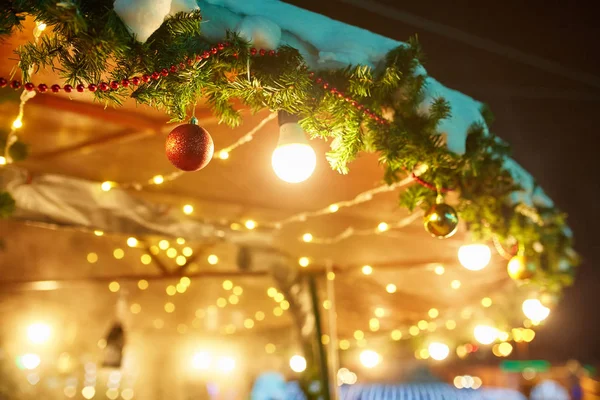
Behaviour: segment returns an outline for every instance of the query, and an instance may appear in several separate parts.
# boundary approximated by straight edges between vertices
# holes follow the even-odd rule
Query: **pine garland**
[[[565,216],[557,209],[537,209],[540,220],[526,216],[518,205],[512,205],[508,198],[519,187],[502,162],[509,154],[509,148],[480,124],[473,125],[468,132],[467,152],[462,157],[447,150],[436,126],[451,113],[450,104],[443,98],[434,99],[427,112],[421,110],[426,77],[415,73],[422,57],[421,48],[415,39],[389,53],[380,67],[352,66],[339,70],[315,71],[313,77],[297,50],[290,47],[278,48],[277,57],[252,53],[251,45],[232,33],[225,39],[231,44],[208,59],[196,60],[195,55],[211,50],[212,45],[201,34],[201,12],[180,13],[170,18],[143,44],[136,42],[112,8],[113,0],[85,1],[13,0],[0,11],[0,35],[6,35],[20,28],[26,14],[46,23],[51,34],[43,36],[39,43],[29,43],[16,49],[24,81],[29,80],[28,67],[51,68],[71,85],[118,81],[186,62],[186,68],[136,87],[94,92],[98,101],[119,105],[127,97],[166,111],[174,121],[186,120],[188,110],[201,98],[205,99],[222,122],[232,127],[241,124],[241,117],[231,102],[236,99],[255,111],[266,108],[300,114],[302,126],[311,137],[331,140],[331,150],[326,155],[331,167],[341,173],[347,173],[349,164],[361,151],[376,152],[384,169],[384,180],[390,184],[398,181],[419,165],[427,165],[427,170],[420,178],[439,188],[451,188],[461,193],[457,211],[477,240],[490,240],[494,237],[508,248],[516,242],[525,249],[525,255],[536,260],[541,267],[533,283],[557,292],[572,281],[573,269],[561,270],[559,263],[565,258],[574,266],[577,258],[571,252],[571,238],[566,235]],[[412,210],[417,207],[426,209],[435,202],[437,192],[416,184],[401,195],[399,205]],[[352,101],[387,117],[385,123],[368,117]],[[483,109],[482,114],[488,127],[492,121],[490,110]],[[534,250],[539,241],[545,250],[541,253]]]

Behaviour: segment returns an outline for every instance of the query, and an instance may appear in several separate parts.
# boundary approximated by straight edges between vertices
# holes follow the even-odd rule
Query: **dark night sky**
[[[514,158],[530,172],[561,209],[569,214],[569,224],[575,232],[576,249],[584,258],[574,286],[566,290],[565,297],[531,346],[531,357],[565,360],[573,358],[588,362],[600,362],[600,270],[596,264],[595,256],[600,250],[598,239],[600,228],[600,177],[596,166],[599,160],[598,127],[595,118],[600,109],[600,60],[598,43],[600,28],[593,8],[571,2],[533,0],[515,3],[456,0],[452,2],[426,1],[411,2],[356,0],[337,1],[307,0],[287,0],[293,4],[398,40],[417,34],[426,55],[426,67],[431,75],[443,83],[490,105],[496,119],[492,131],[512,144]],[[391,12],[374,13],[374,2],[426,20],[426,26],[417,26],[394,18]],[[561,74],[525,64],[521,55],[515,59],[506,55],[506,46],[527,56],[536,56],[546,61],[550,68],[557,68],[565,72]],[[467,33],[467,43],[448,37],[448,32],[432,32],[432,22]],[[482,50],[473,45],[479,39],[487,39],[501,46],[491,45]],[[359,8],[361,2],[367,9]]]

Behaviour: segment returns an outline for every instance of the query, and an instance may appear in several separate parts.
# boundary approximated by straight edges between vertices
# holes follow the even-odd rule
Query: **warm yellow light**
[[[88,253],[87,257],[87,261],[92,264],[97,262],[98,260],[98,255],[96,253],[90,252],[92,253]]]
[[[278,292],[277,293],[277,289],[273,287],[269,287],[267,291],[267,295],[272,298],[276,296]]]
[[[240,286],[235,286],[233,289],[233,294],[239,296],[243,294],[243,288]]]
[[[504,343],[500,343],[498,347],[498,350],[501,356],[506,357],[511,354],[513,350],[513,346],[510,343],[506,342],[502,342]]]
[[[440,265],[438,265],[434,268],[434,272],[438,275],[443,275],[445,271],[445,270],[444,266]]]
[[[270,343],[266,344],[268,345],[265,345],[265,349],[266,353],[271,354],[275,353],[276,350],[276,346],[274,344]]]
[[[420,331],[420,330],[416,325],[415,327],[414,325],[409,328],[409,334],[413,336],[415,336],[419,335]]]
[[[116,400],[118,397],[119,393],[118,389],[114,388],[109,388],[106,392],[106,397],[110,400]]]
[[[189,247],[184,247],[182,250],[182,254],[186,257],[190,257],[193,253],[193,250]]]
[[[391,333],[391,338],[396,341],[400,340],[402,337],[402,332],[399,330],[393,330]]]
[[[453,320],[447,320],[445,325],[448,330],[454,330],[456,327],[456,322]]]
[[[290,358],[290,359],[289,363],[290,367],[293,371],[298,373],[302,372],[306,369],[307,363],[305,358],[299,355],[295,355]]]
[[[431,308],[428,312],[429,317],[432,318],[437,318],[439,314],[439,311],[435,308]]]
[[[280,304],[280,307],[284,310],[288,310],[290,306],[290,304],[287,300],[283,300]]]
[[[311,242],[313,239],[313,235],[309,233],[305,233],[304,235],[303,233],[302,240],[305,242]]]
[[[170,302],[166,302],[164,306],[164,310],[168,313],[170,313],[174,312],[175,308],[175,305],[172,303]]]
[[[120,248],[118,248],[113,251],[113,256],[117,259],[122,259],[124,256],[124,251]]]
[[[127,240],[127,245],[130,247],[136,247],[138,244],[138,240],[134,237],[129,237]]]
[[[223,308],[227,305],[227,300],[225,298],[221,297],[219,298],[218,298],[216,303],[218,307]]]
[[[153,177],[152,180],[154,184],[159,185],[163,183],[164,181],[164,177],[161,175],[157,175]]]
[[[530,342],[534,339],[535,335],[535,331],[534,331],[531,329],[524,329],[522,335],[523,333],[523,340],[526,342]]]
[[[12,126],[14,129],[18,129],[22,127],[23,126],[22,121],[20,118],[18,118],[13,121]]]
[[[114,281],[109,284],[109,290],[114,293],[114,292],[118,292],[120,289],[120,284],[118,282]]]
[[[428,322],[425,320],[420,320],[417,325],[420,330],[426,330],[428,326]]]
[[[468,353],[465,346],[463,345],[461,345],[456,348],[456,350],[457,356],[462,359],[466,357]]]
[[[329,207],[329,211],[332,213],[334,213],[338,211],[339,210],[339,206],[336,204],[331,204]]]
[[[477,325],[474,329],[473,333],[476,340],[480,343],[484,345],[488,345],[494,342],[498,337],[498,329],[490,326],[484,325]]]
[[[191,363],[193,368],[199,370],[207,370],[211,367],[212,359],[211,355],[209,353],[205,352],[198,352],[193,355]]]
[[[51,335],[51,329],[49,325],[44,323],[35,323],[28,326],[27,331],[27,336],[30,342],[37,344],[41,344],[46,342],[50,339]]]
[[[460,288],[461,287],[461,283],[460,280],[453,280],[451,283],[451,288],[456,290]]]
[[[548,317],[550,313],[550,309],[546,307],[537,299],[528,299],[523,302],[522,307],[523,312],[525,316],[533,321],[539,322],[544,320]]]
[[[276,293],[273,298],[274,298],[275,301],[279,303],[285,299],[284,295],[281,293]]]
[[[396,292],[397,290],[397,288],[395,284],[391,284],[391,283],[386,286],[386,291],[391,294]]]
[[[367,265],[366,265],[362,267],[362,273],[365,275],[371,275],[373,271],[373,268],[371,266]]]
[[[278,317],[282,315],[283,314],[283,310],[279,307],[275,307],[273,310],[273,314]]]
[[[327,335],[325,334],[321,336],[321,343],[324,345],[326,345],[330,343],[330,337]]]
[[[491,259],[491,252],[490,248],[486,245],[482,244],[470,244],[468,245],[464,245],[459,248],[458,255],[459,261],[463,267],[469,270],[473,271],[477,271],[482,269],[486,267],[489,263]]]
[[[298,262],[301,267],[307,267],[310,263],[310,262],[309,258],[305,257],[300,257],[302,258],[299,258]]]
[[[170,285],[166,287],[166,293],[170,296],[174,296],[176,294],[177,290],[175,286],[174,285]]]
[[[217,362],[219,370],[226,373],[230,372],[234,370],[236,364],[234,359],[230,357],[221,357]]]
[[[331,307],[331,301],[329,300],[324,300],[323,303],[323,308],[327,310],[329,310]]]
[[[42,22],[37,25],[37,28],[40,32],[43,31],[47,28],[47,25],[44,23]]]
[[[385,310],[383,308],[379,307],[377,307],[374,311],[375,316],[379,318],[383,318],[385,314]]]
[[[435,360],[440,361],[445,359],[448,357],[450,350],[448,346],[446,344],[438,342],[432,342],[428,347],[429,356]]]
[[[371,318],[369,322],[369,327],[371,331],[378,331],[380,327],[380,323],[378,319],[376,318]]]
[[[161,319],[155,319],[153,322],[153,324],[156,329],[160,329],[164,327],[164,321]]]
[[[160,242],[159,240],[158,246],[161,250],[165,250],[169,248],[170,244],[167,240],[161,240]]]
[[[143,254],[140,258],[142,264],[147,265],[149,265],[152,261],[152,257],[148,254]]]
[[[224,282],[223,280],[222,286],[224,290],[231,290],[233,287],[233,282],[230,280],[225,280]]]
[[[244,324],[245,328],[250,329],[254,327],[254,320],[250,318],[246,318],[248,319],[245,319]]]
[[[228,299],[230,304],[232,304],[234,305],[239,303],[239,297],[234,294],[231,294]]]
[[[365,350],[360,353],[360,357],[359,357],[362,364],[367,368],[373,368],[378,365],[381,361],[381,356],[376,352],[372,350]]]
[[[108,181],[106,181],[101,184],[101,189],[106,192],[111,190],[114,184],[115,183]]]
[[[131,313],[136,314],[140,313],[141,311],[141,305],[137,303],[133,303],[130,307],[130,309]]]
[[[5,157],[4,156],[0,156],[0,165],[6,165],[7,162]]]
[[[264,320],[265,316],[265,313],[261,311],[257,311],[255,314],[255,318],[257,321],[261,321]]]
[[[176,257],[176,264],[179,266],[184,266],[187,262],[186,256],[180,255]]]
[[[217,255],[212,254],[207,257],[208,264],[214,265],[218,263],[219,259]]]
[[[331,280],[335,280],[335,273],[330,271],[330,272],[327,273],[327,279],[333,281]]]
[[[341,339],[338,344],[340,349],[342,350],[346,350],[349,349],[350,345],[350,342],[348,340],[344,339]]]
[[[141,290],[146,290],[149,286],[149,284],[147,280],[146,280],[143,279],[138,281],[138,288]]]
[[[486,297],[481,300],[481,302],[482,306],[487,308],[491,306],[492,304],[492,299],[488,297]]]
[[[225,160],[229,158],[229,152],[226,151],[226,150],[222,150],[218,153],[218,157],[222,160]]]
[[[95,395],[96,392],[94,387],[92,386],[85,386],[82,390],[81,392],[82,396],[86,399],[92,399]]]
[[[500,331],[498,334],[498,338],[499,340],[504,342],[508,340],[510,336],[508,332]]]
[[[180,283],[179,282],[176,286],[176,291],[179,293],[183,293],[187,290],[187,286],[184,285]]]
[[[256,228],[257,224],[254,220],[246,220],[244,224],[247,229],[251,230]]]
[[[353,335],[356,340],[360,340],[364,339],[364,332],[360,330],[356,330]]]
[[[192,205],[188,204],[185,205],[184,205],[182,209],[184,213],[184,214],[189,215],[193,213],[194,209],[195,208]]]
[[[275,173],[281,180],[290,183],[296,183],[303,182],[311,176],[316,167],[316,155],[313,149],[306,143],[290,143],[286,144],[279,144],[272,154],[272,166]]]
[[[24,368],[30,370],[37,368],[40,365],[41,361],[40,356],[34,353],[27,353],[20,357],[20,361]]]
[[[175,258],[177,255],[177,251],[176,249],[171,247],[166,252],[167,257],[171,258]]]
[[[389,229],[389,225],[387,223],[383,222],[382,222],[378,224],[377,230],[380,232],[384,232],[388,230]]]

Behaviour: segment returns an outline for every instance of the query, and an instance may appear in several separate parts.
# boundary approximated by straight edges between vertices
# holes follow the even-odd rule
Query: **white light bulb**
[[[448,356],[450,351],[448,346],[446,344],[438,342],[432,342],[428,347],[428,349],[430,357],[436,360],[440,361],[446,359]]]
[[[548,317],[550,313],[550,309],[546,307],[537,299],[529,299],[524,301],[522,305],[522,309],[526,317],[534,321],[539,322],[544,320]]]
[[[484,325],[479,325],[474,328],[474,336],[476,340],[480,343],[484,345],[488,345],[492,343],[497,339],[499,332],[496,328],[490,326]]]
[[[373,368],[379,364],[381,360],[381,356],[377,353],[375,351],[369,350],[364,350],[360,355],[360,360],[363,365],[367,368]]]
[[[491,259],[491,252],[490,248],[486,245],[482,244],[471,244],[469,245],[464,245],[459,248],[458,255],[459,261],[463,267],[469,270],[473,271],[477,271],[482,269],[486,267],[489,263]]]
[[[30,325],[27,329],[27,335],[29,340],[33,343],[39,344],[44,343],[48,341],[51,335],[51,328],[47,324],[41,323],[37,323]]]
[[[210,368],[212,360],[211,355],[205,352],[199,352],[195,354],[194,355],[192,359],[192,364],[193,368],[198,369],[205,370]]]
[[[304,371],[306,369],[307,363],[305,358],[299,355],[294,355],[290,360],[289,365],[290,363],[290,368],[295,372],[299,373]]]
[[[275,173],[282,180],[289,183],[296,183],[303,182],[311,176],[316,167],[316,154],[309,144],[299,124],[295,123],[286,123],[280,126],[280,136],[278,144],[272,155],[272,166]]]

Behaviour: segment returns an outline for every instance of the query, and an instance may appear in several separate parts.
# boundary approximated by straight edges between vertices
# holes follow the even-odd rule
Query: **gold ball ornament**
[[[534,262],[528,261],[526,257],[518,255],[513,257],[512,257],[507,266],[507,270],[510,277],[514,280],[520,281],[529,279],[533,277],[536,271],[536,266]]]
[[[440,203],[432,206],[426,213],[424,217],[424,228],[433,236],[442,239],[451,237],[456,233],[459,220],[456,211],[450,206],[444,203]]]

